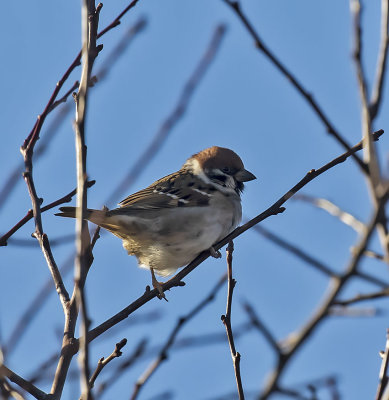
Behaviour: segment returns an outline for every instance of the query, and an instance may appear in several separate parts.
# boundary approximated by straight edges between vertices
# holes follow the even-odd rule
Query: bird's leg
[[[209,249],[211,256],[215,258],[221,258],[222,256],[220,252],[221,251],[215,250],[213,246],[212,245]]]
[[[164,299],[167,301],[168,301],[164,293],[162,287],[162,283],[164,282],[159,282],[156,278],[155,276],[154,269],[150,267],[150,269],[152,277],[152,284],[154,288],[158,290],[159,293],[158,296],[159,299]]]

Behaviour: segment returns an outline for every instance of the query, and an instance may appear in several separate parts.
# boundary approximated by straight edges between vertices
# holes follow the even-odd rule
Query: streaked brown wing
[[[155,182],[146,188],[129,196],[119,203],[120,208],[116,212],[125,211],[122,209],[128,209],[129,212],[137,210],[153,210],[165,208],[207,206],[214,190],[213,186],[201,183],[197,183],[192,174],[188,173],[175,172]]]

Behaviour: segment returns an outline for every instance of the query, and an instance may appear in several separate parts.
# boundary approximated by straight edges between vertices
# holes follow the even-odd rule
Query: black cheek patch
[[[219,175],[213,174],[215,175],[208,175],[208,177],[210,180],[222,182],[220,183],[224,184],[226,182],[227,178],[225,175]]]

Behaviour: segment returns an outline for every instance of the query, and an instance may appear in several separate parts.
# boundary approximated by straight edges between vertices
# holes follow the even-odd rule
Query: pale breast
[[[241,204],[238,196],[230,198],[221,194],[219,199],[214,200],[206,207],[192,207],[168,210],[153,219],[137,219],[137,234],[133,235],[134,229],[129,229],[132,233],[131,237],[123,238],[123,245],[128,252],[136,256],[141,267],[146,268],[154,268],[156,273],[162,276],[173,274],[178,268],[187,264],[203,251],[208,249],[214,244],[227,235],[238,225],[241,219]]]

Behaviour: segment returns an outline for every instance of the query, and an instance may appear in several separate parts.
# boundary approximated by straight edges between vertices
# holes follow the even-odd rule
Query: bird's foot
[[[213,246],[212,245],[209,249],[211,256],[215,258],[221,258],[222,256],[220,252],[221,251],[215,250]]]
[[[163,290],[162,285],[165,282],[160,282],[156,279],[153,268],[150,268],[152,276],[152,284],[155,289],[157,289],[158,293],[157,296],[160,300],[163,299],[166,301],[168,301],[165,295]]]

